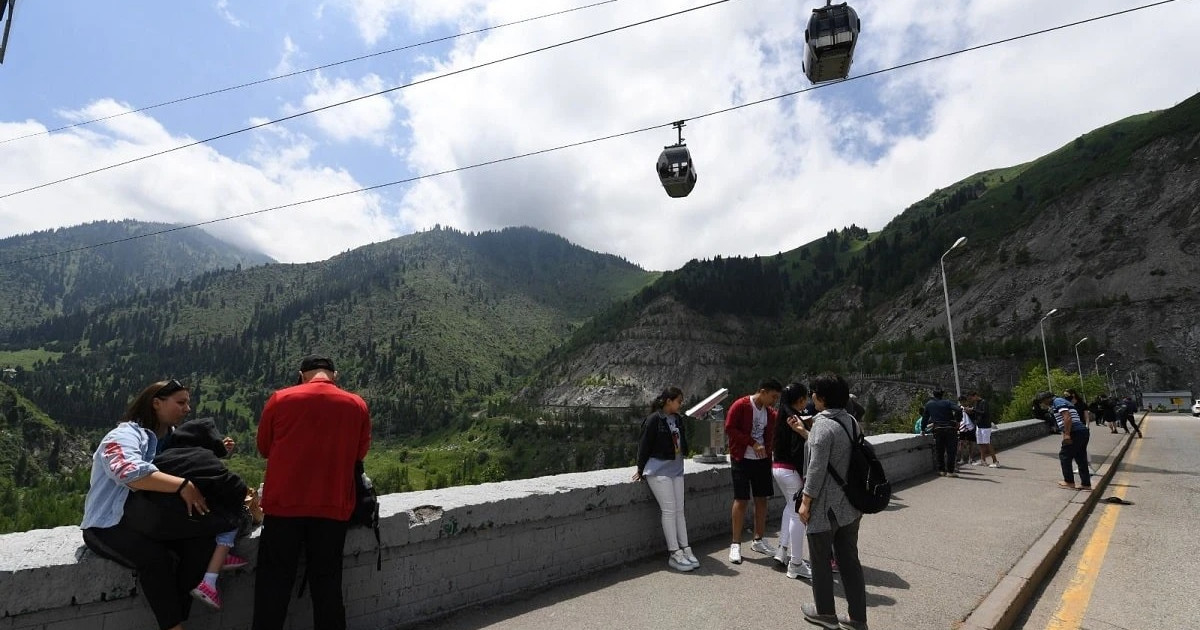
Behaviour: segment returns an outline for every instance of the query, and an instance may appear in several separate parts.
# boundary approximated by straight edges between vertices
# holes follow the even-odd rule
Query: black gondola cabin
[[[848,76],[853,59],[853,53],[862,24],[855,11],[845,3],[834,5],[828,4],[824,7],[814,9],[805,32],[806,53],[803,67],[806,75],[813,84],[843,79]]]

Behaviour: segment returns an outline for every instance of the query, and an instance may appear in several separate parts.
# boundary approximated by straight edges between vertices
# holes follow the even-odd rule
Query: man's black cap
[[[336,369],[332,361],[327,357],[323,355],[314,355],[305,356],[301,361],[299,371],[304,372],[320,369],[336,372]]]

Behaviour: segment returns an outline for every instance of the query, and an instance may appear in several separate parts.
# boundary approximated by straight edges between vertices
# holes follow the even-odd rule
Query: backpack
[[[367,527],[373,530],[377,545],[377,570],[381,570],[381,541],[379,521],[379,506],[377,493],[371,479],[366,475],[363,461],[359,460],[355,464],[354,478],[356,487],[356,503],[349,520],[350,527]]]
[[[850,504],[861,512],[867,514],[875,514],[885,509],[889,503],[891,495],[891,485],[888,481],[883,466],[876,456],[872,445],[866,441],[864,435],[856,431],[854,437],[842,422],[837,421],[850,440],[851,445],[850,464],[844,481],[831,464],[827,465],[828,472],[845,493]]]

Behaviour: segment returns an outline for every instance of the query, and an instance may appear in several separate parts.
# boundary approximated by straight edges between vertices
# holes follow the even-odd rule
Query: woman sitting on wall
[[[84,543],[96,553],[137,571],[140,587],[160,627],[165,630],[181,630],[190,610],[192,599],[190,592],[202,579],[215,547],[214,532],[155,532],[155,536],[147,535],[144,525],[125,518],[125,504],[131,492],[150,492],[177,495],[186,507],[188,516],[204,517],[209,511],[205,498],[190,480],[160,472],[153,463],[161,442],[190,411],[190,392],[178,380],[152,383],[133,400],[118,426],[104,436],[94,454],[89,490],[85,502],[82,527]]]

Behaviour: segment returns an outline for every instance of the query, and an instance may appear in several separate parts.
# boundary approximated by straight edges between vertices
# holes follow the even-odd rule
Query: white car
[[[1200,417],[1200,399],[1196,399],[1194,404],[1191,409],[1193,417]]]

